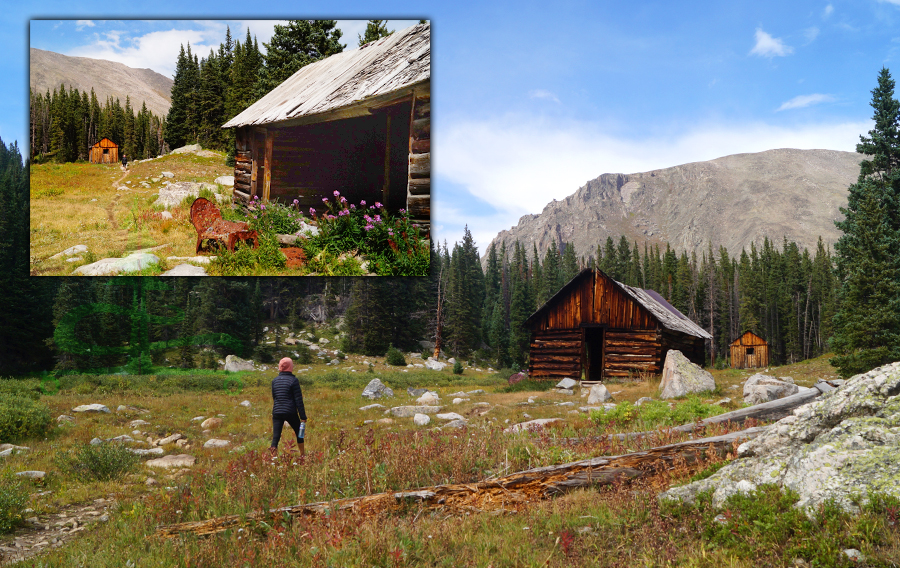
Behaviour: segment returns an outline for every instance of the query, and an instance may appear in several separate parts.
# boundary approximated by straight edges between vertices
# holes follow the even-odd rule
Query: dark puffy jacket
[[[293,414],[298,412],[301,419],[306,421],[307,417],[305,411],[300,385],[297,378],[291,373],[287,372],[282,372],[272,381],[273,409],[273,415],[284,414]]]

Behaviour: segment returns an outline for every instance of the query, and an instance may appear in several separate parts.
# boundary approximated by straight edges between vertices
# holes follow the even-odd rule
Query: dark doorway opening
[[[603,328],[584,328],[585,358],[585,380],[590,381],[598,381],[602,380],[603,368]]]

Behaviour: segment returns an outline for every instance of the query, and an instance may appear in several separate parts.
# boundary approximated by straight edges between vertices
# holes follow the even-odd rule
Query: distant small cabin
[[[103,138],[91,147],[89,153],[89,163],[113,164],[119,162],[119,146],[107,138]]]
[[[352,50],[348,50],[305,66],[272,91],[222,126],[236,129],[234,200],[246,202],[256,196],[263,200],[298,201],[303,212],[311,207],[323,212],[323,199],[334,200],[335,190],[353,204],[382,202],[392,214],[405,208],[419,225],[430,226],[430,23],[410,27]]]
[[[608,378],[635,376],[641,373],[660,374],[668,349],[679,350],[693,362],[702,365],[705,359],[705,344],[712,336],[672,306],[655,291],[628,286],[612,279],[599,270],[585,268],[525,321],[531,332],[529,373],[535,379],[571,378],[598,381]]]
[[[739,369],[768,367],[769,363],[769,354],[767,342],[759,336],[749,331],[748,331],[730,344],[730,351],[731,367]]]

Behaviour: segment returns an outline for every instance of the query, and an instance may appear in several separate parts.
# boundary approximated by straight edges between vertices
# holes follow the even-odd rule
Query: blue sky
[[[482,253],[495,233],[516,224],[521,215],[540,212],[549,201],[569,196],[588,180],[608,172],[632,173],[735,154],[784,147],[853,150],[860,134],[871,128],[870,94],[882,65],[900,76],[900,0],[821,1],[641,2],[538,2],[354,2],[154,2],[150,8],[119,2],[92,14],[76,4],[50,1],[38,8],[8,6],[0,41],[5,56],[0,63],[0,135],[5,143],[27,140],[27,51],[29,45],[73,55],[96,53],[135,66],[171,74],[180,41],[190,41],[201,56],[223,40],[226,20],[235,38],[243,38],[247,24],[260,41],[267,41],[276,19],[329,17],[339,20],[348,48],[353,46],[366,18],[389,18],[392,30],[423,17],[432,21],[434,237],[454,243],[468,224]],[[29,22],[34,18],[72,19],[53,30],[57,22]],[[150,23],[133,22],[128,19],[167,20]]]

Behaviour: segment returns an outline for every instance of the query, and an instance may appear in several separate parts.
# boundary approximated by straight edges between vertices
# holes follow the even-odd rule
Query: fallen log
[[[766,429],[757,427],[724,435],[677,443],[623,455],[598,457],[557,465],[535,468],[475,483],[441,485],[409,491],[392,491],[359,497],[289,506],[243,515],[230,515],[202,521],[186,522],[158,527],[155,536],[169,538],[183,534],[210,535],[252,522],[271,521],[288,515],[292,517],[324,514],[347,510],[366,512],[388,509],[406,503],[416,503],[429,508],[447,508],[461,510],[498,510],[507,506],[533,502],[564,493],[573,489],[597,485],[607,485],[651,475],[680,463],[692,464],[712,452],[723,456],[739,441],[754,438]]]

